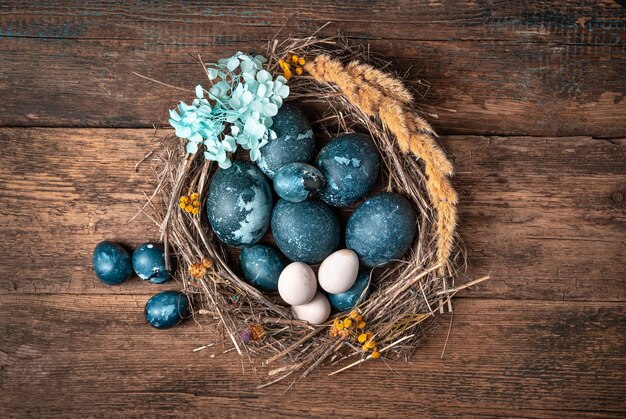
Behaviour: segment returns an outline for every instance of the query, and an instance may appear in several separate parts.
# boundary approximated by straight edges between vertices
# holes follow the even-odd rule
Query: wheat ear
[[[437,214],[437,263],[441,265],[440,272],[444,273],[454,245],[454,236],[457,220],[457,195],[448,178],[453,174],[452,164],[435,140],[436,134],[427,122],[408,107],[412,101],[412,97],[401,81],[367,64],[355,61],[346,65],[322,53],[305,65],[305,69],[320,83],[335,85],[345,96],[349,102],[371,118],[379,118],[385,128],[396,137],[399,149],[405,154],[411,153],[424,161],[426,177],[426,189]]]

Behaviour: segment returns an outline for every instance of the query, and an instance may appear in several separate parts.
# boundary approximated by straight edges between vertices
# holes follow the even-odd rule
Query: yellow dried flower
[[[299,58],[298,56],[294,54],[294,55],[291,56],[291,60],[294,64],[298,64]]]
[[[181,201],[179,204],[179,206],[181,209],[185,209],[186,205],[186,203]]]
[[[185,207],[185,211],[189,213],[192,212],[193,208],[193,206],[192,205],[188,205]]]
[[[301,67],[296,67],[295,71],[297,75],[302,75],[303,73],[303,71]]]
[[[200,196],[199,193],[195,192],[190,195],[190,200],[194,201],[198,200]]]
[[[378,359],[380,356],[380,352],[376,349],[372,352],[371,357],[374,359]]]
[[[331,337],[337,337],[338,335],[338,331],[334,326],[329,329],[329,333]]]
[[[192,214],[194,215],[198,215],[199,213],[199,208],[193,208],[192,210]]]
[[[301,56],[298,60],[298,64],[302,66],[306,63],[306,60],[302,57]]]
[[[186,196],[181,196],[180,198],[180,202],[186,204],[189,200],[190,199]]]
[[[195,263],[190,266],[188,270],[190,275],[194,278],[197,279],[201,279],[205,276],[206,272],[206,268],[201,264],[203,263]]]
[[[289,79],[292,78],[293,75],[289,67],[288,67],[284,69],[284,76],[287,80],[291,80]]]
[[[201,262],[204,267],[208,269],[209,268],[213,267],[213,262],[211,259],[207,258],[203,258]]]
[[[350,337],[349,336],[349,331],[345,329],[344,329],[340,331],[339,330],[339,334],[344,338]]]
[[[335,327],[340,331],[344,329],[344,324],[341,322],[339,322]]]
[[[357,339],[359,343],[364,343],[367,339],[367,334],[363,333],[359,335]]]
[[[343,321],[343,326],[346,328],[348,328],[352,326],[352,319],[348,318],[345,318]]]
[[[377,345],[376,344],[374,340],[369,340],[362,346],[366,349],[363,350],[368,350],[373,348]]]
[[[360,321],[357,326],[360,330],[361,329],[365,328],[366,324],[366,322],[362,321]]]

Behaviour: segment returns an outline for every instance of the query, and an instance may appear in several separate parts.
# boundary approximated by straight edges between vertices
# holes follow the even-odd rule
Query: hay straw
[[[413,97],[396,75],[375,69],[389,67],[389,63],[371,55],[366,48],[351,46],[344,37],[321,38],[312,36],[269,41],[267,49],[268,70],[276,75],[280,72],[278,62],[293,53],[310,59],[305,68],[312,73],[294,77],[289,83],[291,92],[288,99],[319,112],[314,124],[317,131],[331,135],[342,132],[357,131],[369,133],[374,138],[382,159],[381,183],[385,189],[403,194],[420,213],[418,234],[405,258],[374,269],[371,278],[372,294],[357,306],[369,330],[373,332],[387,359],[408,359],[419,344],[437,310],[443,310],[460,287],[454,287],[455,268],[463,259],[462,253],[454,246],[456,213],[441,203],[455,204],[457,198],[447,180],[453,169],[435,141],[435,133],[422,117],[409,108],[413,103]],[[198,191],[204,208],[209,181],[216,168],[212,162],[205,161],[201,153],[187,155],[181,142],[171,135],[161,140],[165,150],[159,158],[157,195],[161,199],[146,205],[160,222],[161,234],[167,248],[177,259],[180,267],[175,274],[191,297],[195,310],[218,319],[217,326],[225,342],[229,342],[242,357],[246,358],[257,375],[266,377],[265,386],[290,378],[305,377],[322,364],[358,356],[359,360],[339,369],[337,374],[372,357],[350,339],[329,336],[330,322],[315,327],[292,319],[289,311],[276,296],[263,294],[244,281],[236,272],[237,261],[231,259],[226,247],[215,238],[203,213],[195,217],[178,209],[177,202],[181,195]],[[240,330],[251,324],[262,324],[265,332],[262,340],[246,344],[240,336]],[[209,257],[214,264],[205,277],[198,280],[188,274],[187,267]],[[433,201],[435,188],[441,188],[450,198]],[[333,68],[340,72],[331,78],[328,72]],[[366,87],[373,91],[357,99]],[[445,249],[441,242],[442,229],[445,230]],[[393,113],[399,110],[405,115],[400,119]]]

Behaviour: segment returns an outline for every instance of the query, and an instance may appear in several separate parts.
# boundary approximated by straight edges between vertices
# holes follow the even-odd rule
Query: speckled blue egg
[[[276,249],[265,245],[259,244],[243,248],[240,254],[240,265],[246,280],[252,285],[258,289],[268,292],[276,292],[278,289],[278,283],[279,277],[285,266],[280,254]]]
[[[315,199],[295,203],[284,200],[279,200],[273,210],[271,223],[273,235],[277,245],[284,255],[291,260],[312,264],[321,262],[338,247],[340,236],[340,227],[337,218],[329,206]]]
[[[355,251],[358,255],[362,265],[373,267],[402,257],[410,247],[416,232],[416,213],[410,202],[404,196],[394,193],[381,193],[365,201],[357,207],[349,219],[346,228],[346,247]]]
[[[291,202],[300,202],[317,195],[322,190],[325,185],[325,180],[323,174],[316,168],[308,164],[296,162],[290,163],[280,168],[274,177],[273,184],[275,192],[282,198]]]
[[[272,208],[272,195],[270,187],[262,172],[252,163],[244,161],[235,161],[229,169],[219,169],[213,177],[209,190],[206,209],[208,220],[216,236],[225,244],[238,247],[254,244],[265,234],[269,227]]]
[[[312,160],[314,151],[314,141],[312,128],[310,122],[302,111],[296,106],[287,102],[279,110],[276,116],[272,118],[273,122],[271,128],[278,136],[260,149],[260,156],[257,160],[256,163],[263,173],[272,179],[277,171],[286,164],[294,162],[309,162]]]
[[[132,267],[131,258],[128,252],[118,244],[110,241],[101,241],[95,248],[93,254],[93,268],[96,275],[103,283],[110,285],[118,285],[130,278],[132,272]]]
[[[342,293],[336,294],[329,294],[327,295],[332,307],[338,311],[345,311],[350,310],[355,307],[364,290],[367,290],[361,301],[365,301],[370,291],[369,286],[369,272],[360,271],[354,284],[349,290]]]
[[[374,184],[378,175],[380,163],[378,152],[371,138],[367,135],[359,133],[343,134],[333,140],[321,149],[316,159],[316,165],[325,176],[327,186],[320,195],[320,199],[332,206],[343,207],[353,204],[367,193]]]
[[[147,321],[154,327],[160,329],[166,329],[177,325],[185,318],[189,315],[189,302],[187,297],[183,292],[173,291],[163,291],[151,297],[146,304],[144,313]]]
[[[166,260],[163,246],[159,243],[145,243],[138,246],[133,253],[132,258],[132,265],[135,272],[141,279],[148,280],[153,283],[158,284],[163,283],[169,279],[170,273],[166,267]]]

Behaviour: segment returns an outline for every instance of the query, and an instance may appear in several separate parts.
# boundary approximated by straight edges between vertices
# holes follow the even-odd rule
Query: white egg
[[[320,287],[330,294],[337,294],[342,293],[350,289],[354,284],[358,275],[359,267],[359,262],[357,254],[353,251],[349,249],[341,249],[329,255],[322,263],[319,268],[318,276]]]
[[[330,304],[326,296],[318,290],[311,301],[305,304],[291,306],[293,315],[296,319],[306,321],[311,324],[315,324],[315,325],[324,323],[329,317],[331,310]]]
[[[281,297],[287,304],[294,305],[299,305],[307,303],[313,299],[317,290],[317,282],[314,271],[307,264],[300,262],[293,262],[284,268],[279,277],[278,284],[278,290]]]

